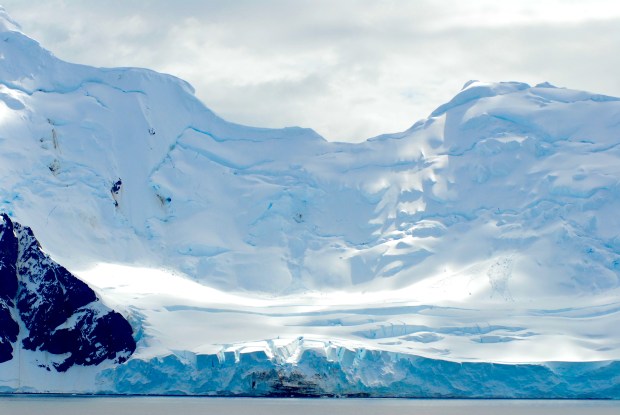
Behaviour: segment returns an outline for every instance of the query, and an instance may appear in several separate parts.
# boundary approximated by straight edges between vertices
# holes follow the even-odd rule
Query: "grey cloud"
[[[7,11],[22,24],[23,30],[65,60],[101,66],[140,66],[171,73],[191,82],[206,105],[233,122],[272,127],[299,125],[314,128],[329,139],[358,141],[381,133],[403,130],[453,96],[471,78],[493,81],[516,80],[533,83],[547,80],[555,84],[620,96],[620,82],[613,70],[620,61],[612,52],[620,48],[620,12],[613,2],[597,1],[586,2],[538,1],[500,2],[488,0],[470,1],[373,1],[369,0],[309,1],[264,0],[210,1],[62,0],[3,0]]]

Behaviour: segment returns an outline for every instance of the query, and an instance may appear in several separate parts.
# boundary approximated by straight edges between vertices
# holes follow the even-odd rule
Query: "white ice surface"
[[[50,256],[95,287],[104,301],[130,317],[137,330],[144,330],[135,356],[145,358],[183,351],[215,353],[222,350],[274,350],[270,342],[298,338],[460,361],[526,362],[620,360],[619,304],[620,234],[620,102],[616,98],[542,85],[533,87],[519,83],[469,83],[455,98],[403,133],[376,137],[358,145],[327,142],[307,128],[261,129],[236,125],[220,119],[195,98],[191,86],[174,77],[136,68],[97,69],[60,61],[23,34],[4,14],[0,15],[0,209],[31,228]],[[121,191],[112,194],[112,184],[122,178]]]
[[[605,301],[583,307],[573,307],[574,302],[555,303],[555,308],[546,308],[543,303],[531,302],[528,307],[509,303],[482,304],[475,308],[462,304],[463,287],[453,284],[448,286],[418,285],[405,290],[356,293],[340,292],[312,293],[283,296],[259,296],[247,294],[231,294],[213,289],[166,271],[107,264],[101,264],[88,271],[80,272],[79,276],[97,290],[109,305],[129,316],[136,314],[142,319],[143,336],[135,357],[145,359],[185,350],[198,354],[213,354],[231,350],[245,353],[259,349],[273,356],[270,340],[281,339],[284,343],[302,337],[308,341],[317,340],[323,345],[332,341],[349,347],[391,351],[456,361],[486,361],[507,363],[557,361],[591,361],[616,359],[620,343],[615,328],[620,310],[620,304],[612,295]]]

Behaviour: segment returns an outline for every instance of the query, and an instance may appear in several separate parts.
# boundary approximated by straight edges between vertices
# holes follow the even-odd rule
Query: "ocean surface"
[[[282,399],[236,398],[180,397],[109,397],[5,395],[0,397],[0,415],[79,415],[193,415],[197,414],[220,415],[274,415],[291,414],[295,415],[318,414],[351,415],[450,415],[454,414],[499,415],[523,414],[532,415],[542,414],[549,415],[620,415],[620,401],[530,400],[437,400],[385,399]]]

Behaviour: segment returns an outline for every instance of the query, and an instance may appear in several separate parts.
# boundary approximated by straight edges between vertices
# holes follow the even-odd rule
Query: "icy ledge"
[[[379,350],[351,349],[328,342],[298,338],[288,342],[277,340],[227,347],[217,354],[198,354],[183,352],[145,360],[135,358],[120,366],[102,371],[96,383],[108,385],[110,393],[133,394],[310,397],[330,396],[345,397],[500,398],[549,398],[620,399],[620,361],[564,363],[554,362],[534,364],[502,364],[483,362],[453,362]]]

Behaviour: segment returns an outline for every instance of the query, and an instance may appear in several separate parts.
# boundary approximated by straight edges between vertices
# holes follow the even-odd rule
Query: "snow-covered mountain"
[[[277,130],[245,127],[222,120],[196,99],[190,85],[171,76],[134,68],[95,68],[62,62],[18,30],[19,26],[0,10],[0,208],[7,224],[14,220],[31,227],[46,254],[93,287],[105,305],[123,314],[132,326],[137,348],[127,362],[118,366],[111,358],[94,367],[77,360],[65,373],[37,367],[34,357],[0,363],[0,389],[29,391],[289,395],[620,397],[619,269],[620,265],[620,99],[541,84],[468,82],[454,98],[405,132],[376,137],[359,144],[327,142],[311,130],[296,127]],[[8,323],[0,338],[0,351],[28,349]],[[7,305],[0,318],[27,324],[25,317]]]
[[[103,305],[89,287],[43,253],[31,230],[18,224],[14,224],[4,213],[0,219],[0,363],[15,361],[21,362],[25,361],[47,371],[65,372],[74,365],[88,366],[97,365],[106,360],[122,363],[134,352],[136,345],[132,335],[132,327],[121,315]],[[26,359],[22,359],[21,350],[32,351]]]

